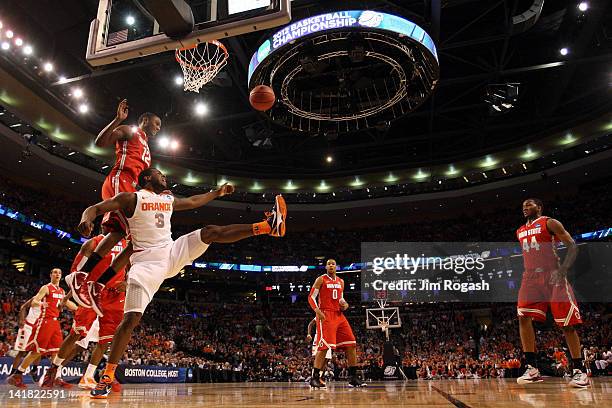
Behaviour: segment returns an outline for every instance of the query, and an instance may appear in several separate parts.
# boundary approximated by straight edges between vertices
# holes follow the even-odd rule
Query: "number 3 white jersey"
[[[172,194],[168,193],[157,194],[146,189],[142,189],[135,193],[137,198],[136,205],[133,216],[128,219],[132,243],[135,250],[141,250],[153,248],[163,247],[173,242],[171,235],[171,220],[174,198]]]

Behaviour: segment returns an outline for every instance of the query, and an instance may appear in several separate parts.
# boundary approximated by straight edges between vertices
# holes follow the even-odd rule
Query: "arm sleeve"
[[[319,289],[313,287],[310,292],[308,299],[309,304],[313,311],[317,309],[318,307],[318,305],[316,299],[318,295],[319,291]]]

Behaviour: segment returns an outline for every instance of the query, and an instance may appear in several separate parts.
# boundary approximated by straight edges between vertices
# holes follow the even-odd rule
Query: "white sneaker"
[[[527,364],[527,368],[525,372],[521,377],[517,378],[517,383],[520,384],[526,384],[530,383],[541,382],[543,381],[541,377],[538,369],[533,367]]]
[[[585,388],[589,386],[590,384],[590,380],[587,374],[578,369],[574,369],[573,371],[572,378],[569,384],[571,387],[580,388]]]

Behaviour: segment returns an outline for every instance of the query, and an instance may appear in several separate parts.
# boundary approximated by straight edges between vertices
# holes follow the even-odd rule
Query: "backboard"
[[[92,66],[99,66],[141,57],[167,51],[173,51],[177,48],[207,41],[221,39],[275,27],[291,21],[290,0],[185,0],[192,7],[195,23],[194,31],[179,41],[170,38],[160,31],[159,25],[144,6],[142,0],[99,0],[97,17],[91,22],[88,43],[86,59]]]

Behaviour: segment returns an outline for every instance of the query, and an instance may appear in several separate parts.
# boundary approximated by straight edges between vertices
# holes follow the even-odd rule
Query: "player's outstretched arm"
[[[133,135],[131,127],[126,125],[119,125],[127,118],[129,111],[127,99],[123,99],[118,106],[116,117],[99,133],[95,140],[95,145],[99,147],[105,147],[114,145],[119,140],[129,140]]]
[[[173,209],[175,211],[189,210],[201,207],[213,200],[220,197],[234,193],[234,187],[228,183],[224,184],[216,190],[203,194],[195,195],[190,197],[184,198],[174,198]]]
[[[562,223],[555,219],[549,218],[547,221],[547,227],[550,232],[555,235],[555,237],[563,242],[567,249],[567,253],[563,262],[558,271],[558,279],[564,279],[569,269],[573,264],[577,256],[578,250],[576,243],[568,231],[566,231]]]
[[[136,201],[136,197],[135,193],[131,193],[123,192],[125,193],[120,193],[110,199],[105,200],[87,208],[83,213],[80,223],[77,228],[80,234],[87,237],[91,234],[93,228],[93,222],[96,217],[105,213],[118,210],[123,210],[129,217],[134,212]]]
[[[37,294],[31,299],[31,307],[37,307],[41,305],[43,297],[44,298],[49,293],[46,285],[42,287],[41,287]]]

